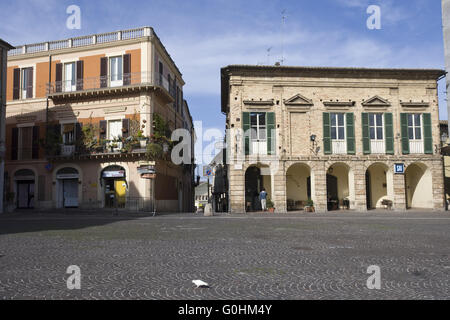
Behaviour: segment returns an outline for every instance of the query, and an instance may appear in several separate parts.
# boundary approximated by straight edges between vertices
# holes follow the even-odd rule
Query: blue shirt
[[[261,192],[259,198],[260,196],[260,200],[266,200],[267,196],[267,192],[263,191]]]

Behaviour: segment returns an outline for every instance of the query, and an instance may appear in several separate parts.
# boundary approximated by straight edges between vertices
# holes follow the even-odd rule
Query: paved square
[[[0,218],[0,299],[274,299],[448,299],[450,295],[450,215],[443,213],[424,213],[412,212],[405,214],[383,213],[360,214],[344,213],[313,215],[257,216],[228,216],[204,218],[192,214],[142,218],[102,216],[90,216],[74,214],[4,216]],[[66,286],[66,268],[74,264],[81,268],[81,290],[69,291]],[[381,266],[382,290],[369,290],[365,284],[369,276],[366,272],[370,265]],[[199,278],[212,286],[208,289],[198,289],[190,282]]]

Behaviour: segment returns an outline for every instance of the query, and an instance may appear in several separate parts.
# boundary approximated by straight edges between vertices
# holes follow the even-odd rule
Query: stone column
[[[349,188],[354,187],[354,203],[352,209],[363,212],[367,211],[366,185],[366,169],[362,161],[358,161],[353,164],[351,170],[353,171],[354,181],[354,186],[350,185],[350,178],[349,181]]]
[[[443,157],[438,160],[434,160],[431,166],[432,172],[432,177],[433,199],[433,206],[434,210],[445,210],[445,193],[444,170]]]
[[[272,185],[273,199],[274,205],[277,213],[284,213],[287,211],[286,202],[286,178],[285,165],[285,161],[280,161],[279,163],[280,167],[279,167],[277,172],[273,174],[271,178],[273,181]]]
[[[316,212],[327,212],[327,185],[325,161],[317,161],[311,168],[311,172],[314,177],[311,184],[312,198]]]
[[[229,194],[230,210],[229,208],[230,213],[236,213],[245,214],[245,170],[235,170],[233,163],[229,167]]]
[[[402,211],[406,210],[406,200],[405,177],[404,175],[394,174],[393,178],[394,190],[394,200],[393,207],[395,211]]]

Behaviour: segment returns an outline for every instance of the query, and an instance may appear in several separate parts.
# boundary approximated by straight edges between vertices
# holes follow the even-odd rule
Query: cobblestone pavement
[[[135,217],[100,215],[81,215],[74,213],[62,215],[29,214],[0,217],[0,299],[7,299],[428,299],[450,299],[450,215],[445,213],[427,213],[413,212],[405,214],[388,213],[299,215],[272,216],[268,215],[228,216],[205,218],[190,214],[150,217]],[[66,286],[66,268],[71,265],[78,265],[82,271],[81,290],[69,291]],[[368,290],[366,284],[369,275],[366,269],[371,265],[381,266],[382,290]],[[212,286],[208,289],[198,289],[190,282],[199,278]]]

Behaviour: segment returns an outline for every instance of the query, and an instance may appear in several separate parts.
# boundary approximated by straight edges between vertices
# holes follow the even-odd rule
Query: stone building
[[[7,152],[5,185],[9,192],[15,194],[16,208],[63,208],[70,207],[93,208],[121,208],[141,210],[172,211],[193,211],[194,204],[193,183],[194,164],[176,165],[170,161],[171,132],[178,128],[186,128],[191,135],[194,130],[189,108],[183,97],[184,82],[181,73],[152,28],[144,27],[136,29],[84,36],[76,38],[19,46],[9,52],[8,71],[6,136]]]
[[[259,209],[257,197],[262,188],[266,189],[278,212],[301,210],[312,200],[317,211],[348,209],[363,211],[375,208],[392,208],[396,210],[404,210],[408,208],[444,209],[443,159],[440,152],[439,114],[437,80],[446,74],[441,70],[338,68],[262,66],[247,66],[233,65],[221,69],[222,93],[222,111],[226,116],[227,138],[227,157],[230,211],[240,213]]]
[[[6,74],[7,66],[7,56],[8,50],[13,48],[10,44],[1,39],[0,40],[0,181],[4,181],[4,174],[5,154],[6,150],[5,141],[5,127],[6,105],[6,84],[7,78]],[[2,213],[4,205],[3,200],[3,196],[0,196],[0,213]],[[0,183],[0,195],[4,194],[3,188],[3,184]]]

